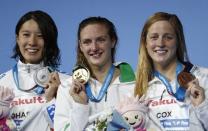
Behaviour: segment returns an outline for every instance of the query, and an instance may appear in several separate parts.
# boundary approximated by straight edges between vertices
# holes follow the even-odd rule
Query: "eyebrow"
[[[32,31],[26,30],[22,30],[19,32],[24,32],[22,33],[26,32],[27,33]],[[35,33],[39,34],[43,32],[39,31],[35,31],[34,33]]]
[[[158,35],[160,33],[148,33],[147,36],[150,35]],[[175,36],[175,34],[173,33],[165,33],[162,35],[171,35]]]
[[[102,36],[95,37],[95,39],[100,38],[108,38],[108,35],[100,35]],[[82,38],[84,39],[79,39],[82,40],[91,40],[91,38]]]

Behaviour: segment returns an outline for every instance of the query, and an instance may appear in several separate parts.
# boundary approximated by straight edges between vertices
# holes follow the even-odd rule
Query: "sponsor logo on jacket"
[[[174,99],[164,99],[162,100],[151,100],[150,102],[150,106],[154,107],[157,106],[165,105],[174,104],[176,103],[176,100]]]
[[[12,101],[11,106],[16,106],[19,105],[17,106],[22,105],[32,104],[39,103],[45,103],[45,101],[42,97],[38,96],[39,97],[25,98],[23,99],[19,98]]]

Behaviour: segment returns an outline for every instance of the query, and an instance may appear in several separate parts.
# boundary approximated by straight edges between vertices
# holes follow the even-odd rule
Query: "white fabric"
[[[52,122],[49,121],[48,114],[46,114],[46,108],[51,105],[55,103],[55,99],[50,102],[46,103],[46,101],[44,95],[39,95],[37,94],[33,91],[28,92],[22,91],[18,89],[13,78],[13,77],[12,69],[7,72],[1,75],[5,75],[2,77],[0,77],[0,85],[5,86],[10,88],[14,91],[15,97],[12,102],[11,105],[11,109],[9,117],[16,123],[17,129],[17,130],[30,131],[48,131],[50,130],[50,126],[48,125]],[[26,90],[24,89],[29,89],[32,87],[30,86],[35,86],[35,83],[33,79],[33,75],[36,69],[40,68],[38,67],[43,67],[43,64],[25,64],[20,61],[19,60],[17,64],[18,68],[18,73],[20,88]],[[59,73],[59,76],[62,83],[64,80],[68,78],[68,76],[64,74]]]
[[[108,90],[107,97],[105,95],[104,98],[98,103],[96,103],[89,101],[88,105],[77,104],[69,94],[69,90],[71,86],[72,80],[71,78],[64,83],[60,86],[58,91],[56,103],[56,108],[54,120],[54,127],[55,131],[82,131],[88,122],[90,116],[92,116],[105,110],[109,110],[107,109],[112,108],[119,102],[124,99],[125,99],[126,96],[132,96],[134,91],[135,81],[131,82],[121,83],[118,78],[109,86]],[[91,78],[92,84],[91,82],[92,91],[96,97],[102,85],[102,84],[95,80]],[[106,98],[107,100],[105,101],[105,96]],[[68,124],[68,129],[67,127]]]
[[[203,131],[208,129],[208,123],[207,125],[208,115],[208,100],[207,102],[208,96],[208,69],[203,68],[199,67],[196,67],[193,72],[193,73],[199,81],[200,87],[204,88],[206,97],[204,102],[202,103],[197,107],[193,107],[190,103],[191,102],[180,102],[176,100],[173,96],[168,93],[164,84],[156,77],[151,81],[149,83],[149,87],[146,96],[146,100],[150,100],[151,101],[149,105],[150,110],[149,115],[150,113],[151,119],[155,121],[154,122],[149,124],[149,128],[146,129],[156,129],[156,126],[160,125],[164,125],[165,126],[165,130],[174,130],[187,131],[185,130],[194,131]],[[175,80],[171,82],[172,88],[176,87],[175,84]]]

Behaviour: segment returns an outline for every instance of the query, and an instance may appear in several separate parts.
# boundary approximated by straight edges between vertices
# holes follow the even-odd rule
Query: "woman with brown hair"
[[[188,58],[182,24],[179,19],[175,14],[171,14],[163,12],[159,12],[152,15],[146,22],[142,30],[140,42],[139,55],[139,60],[137,69],[137,78],[136,82],[135,95],[144,96],[147,101],[149,101],[149,114],[152,119],[156,121],[149,125],[154,129],[154,125],[160,126],[166,130],[194,130],[201,131],[208,128],[208,124],[205,124],[206,120],[208,120],[208,115],[206,115],[206,109],[208,109],[208,103],[207,99],[208,93],[208,69],[196,66],[191,64]]]
[[[87,124],[87,128],[92,131],[94,128],[98,128],[99,125],[97,121],[97,114],[101,114],[101,117],[103,111],[113,108],[117,103],[124,99],[126,95],[133,95],[133,91],[135,83],[134,78],[135,78],[134,73],[130,66],[126,63],[115,63],[115,53],[118,40],[116,30],[112,22],[105,18],[101,17],[90,17],[85,19],[80,23],[77,35],[78,39],[77,50],[77,66],[79,67],[74,70],[74,73],[77,73],[73,79],[69,79],[59,88],[57,96],[57,106],[55,114],[55,130],[83,131]],[[87,77],[80,77],[82,73],[83,69],[88,70],[83,75]],[[90,78],[88,77],[90,73]],[[92,125],[93,127],[88,127]]]

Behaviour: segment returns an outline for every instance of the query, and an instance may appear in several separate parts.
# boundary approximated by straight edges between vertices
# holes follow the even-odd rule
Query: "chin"
[[[25,60],[25,63],[35,64],[39,64],[41,60],[37,59],[38,60],[32,59],[30,60]]]
[[[91,61],[91,63],[90,61],[91,65],[98,66],[102,65],[102,62],[98,61]]]
[[[168,60],[167,59],[161,58],[162,59],[157,59],[152,62],[159,64],[163,64],[167,63]]]

